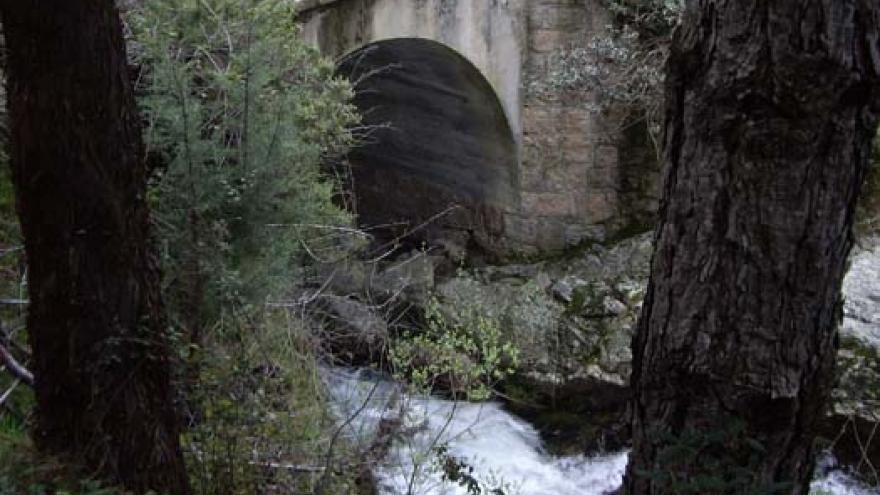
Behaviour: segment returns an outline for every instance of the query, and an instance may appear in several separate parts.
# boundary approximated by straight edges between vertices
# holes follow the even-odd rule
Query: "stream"
[[[348,438],[366,450],[383,420],[401,419],[402,434],[397,436],[384,462],[373,469],[381,495],[469,495],[465,488],[443,481],[442,465],[432,453],[436,446],[446,445],[448,455],[465,462],[486,495],[603,495],[620,486],[627,459],[627,451],[594,456],[553,457],[544,450],[538,431],[526,422],[505,411],[498,402],[478,403],[456,402],[437,398],[407,396],[389,379],[368,370],[351,370],[336,368],[325,372],[331,395],[341,418],[348,418],[345,428]],[[861,485],[835,465],[831,457],[824,457],[820,462],[812,493],[826,495],[880,495],[880,490]]]
[[[350,440],[366,451],[384,423],[393,422],[399,431],[383,459],[373,469],[380,495],[469,495],[465,488],[443,480],[443,464],[434,453],[437,446],[444,446],[446,454],[466,464],[462,470],[478,482],[484,495],[599,495],[608,493],[620,486],[627,461],[627,452],[614,452],[604,455],[559,457],[548,454],[536,429],[495,402],[476,403],[454,402],[438,398],[404,394],[396,384],[385,376],[366,370],[326,369],[324,374],[339,417],[346,418],[344,430]],[[873,345],[880,345],[880,240],[874,238],[869,246],[856,250],[851,261],[851,269],[844,282],[845,312],[842,333]],[[811,493],[815,495],[880,495],[880,488],[861,485],[843,469],[836,466],[831,455],[825,455],[819,462]]]

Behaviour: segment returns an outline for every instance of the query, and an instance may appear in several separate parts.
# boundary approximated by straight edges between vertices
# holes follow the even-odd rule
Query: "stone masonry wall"
[[[523,149],[521,165],[521,214],[509,217],[510,231],[523,251],[551,251],[588,241],[604,239],[617,226],[620,210],[618,198],[618,158],[617,137],[609,134],[605,128],[608,124],[581,98],[561,94],[549,95],[528,91],[530,82],[546,77],[552,54],[575,45],[582,45],[601,32],[608,21],[606,13],[592,0],[532,0],[527,6],[528,38],[525,71],[523,113]]]
[[[652,153],[645,151],[646,141],[633,134],[621,135],[619,123],[610,115],[598,115],[583,95],[549,94],[529,91],[532,82],[546,76],[551,57],[561,50],[586,43],[604,31],[611,20],[599,0],[305,0],[313,4],[304,19],[306,37],[315,41],[328,54],[337,56],[374,41],[398,37],[422,37],[445,43],[469,59],[493,85],[505,109],[517,148],[516,193],[503,205],[505,234],[499,249],[508,253],[529,255],[558,251],[584,242],[601,241],[635,225],[649,225],[656,207],[659,175]]]

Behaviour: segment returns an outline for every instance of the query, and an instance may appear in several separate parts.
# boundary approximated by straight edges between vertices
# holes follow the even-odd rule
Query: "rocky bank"
[[[652,235],[644,234],[610,245],[593,245],[559,258],[529,263],[455,268],[460,258],[451,249],[408,253],[393,262],[369,263],[354,261],[342,269],[337,265],[321,275],[325,292],[315,298],[315,307],[337,355],[347,356],[353,364],[381,361],[385,342],[401,328],[416,325],[419,306],[433,296],[452,319],[465,310],[473,310],[497,320],[505,338],[520,350],[519,372],[500,387],[509,408],[534,422],[551,446],[562,451],[616,449],[627,443],[626,408],[631,361],[630,342],[649,275]],[[880,238],[863,241],[853,252],[850,270],[844,282],[845,316],[841,329],[838,382],[833,394],[833,406],[821,433],[841,461],[851,464],[868,476],[877,476],[863,460],[867,458],[880,466],[880,439],[873,440],[880,418]],[[584,424],[583,417],[592,417],[590,424]]]

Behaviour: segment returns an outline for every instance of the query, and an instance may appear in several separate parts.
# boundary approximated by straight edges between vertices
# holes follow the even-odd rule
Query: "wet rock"
[[[483,268],[477,272],[477,276],[483,281],[488,283],[501,282],[523,282],[536,279],[536,278],[548,275],[543,272],[544,263],[536,263],[534,264],[513,264],[494,266],[488,266]]]
[[[547,351],[549,341],[555,333],[563,308],[554,302],[534,280],[487,284],[470,275],[462,275],[438,284],[436,292],[442,311],[454,318],[458,317],[462,311],[475,311],[482,315],[496,320],[505,339],[515,345],[520,351],[520,364],[525,369],[545,370],[553,367]]]
[[[564,303],[571,303],[574,297],[576,289],[589,285],[586,281],[574,276],[567,276],[555,282],[551,287],[551,291],[554,297]]]
[[[311,318],[320,324],[322,331],[322,342],[331,350],[334,357],[345,360],[348,364],[365,364],[377,361],[383,355],[389,336],[388,326],[384,317],[373,307],[349,297],[326,294],[315,298],[311,305]]]
[[[645,234],[610,247],[594,246],[576,257],[552,262],[486,269],[466,279],[458,278],[441,283],[439,290],[446,304],[453,306],[472,304],[505,322],[504,328],[522,352],[520,382],[529,384],[532,401],[545,401],[544,391],[553,391],[554,403],[565,402],[572,383],[602,383],[611,390],[623,390],[629,379],[632,357],[630,347],[633,330],[640,313],[650,268],[652,234]],[[842,327],[843,344],[839,356],[839,379],[833,393],[832,411],[822,428],[824,434],[844,432],[834,449],[840,457],[856,463],[855,454],[860,452],[853,428],[857,428],[863,442],[871,431],[862,431],[880,420],[880,366],[877,356],[880,327],[880,243],[876,240],[853,253],[851,269],[844,283],[845,317]],[[878,465],[877,453],[870,451],[871,459]],[[880,442],[874,441],[874,449],[880,448]]]
[[[560,387],[577,380],[597,380],[618,386],[627,384],[631,366],[630,341],[644,291],[651,248],[650,235],[646,234],[609,248],[595,246],[576,257],[548,262],[488,267],[441,282],[436,291],[442,306],[449,315],[467,307],[498,320],[506,338],[520,350],[520,370],[530,380],[552,387]]]
[[[352,296],[362,294],[365,287],[367,278],[371,268],[367,262],[356,259],[346,259],[338,262],[325,264],[317,266],[317,273],[313,282],[316,287],[323,287],[325,290],[338,295]]]
[[[880,238],[876,237],[863,240],[853,251],[850,261],[850,268],[843,282],[844,304],[844,313],[845,317],[841,327],[841,336],[854,338],[876,348],[880,348]]]
[[[593,246],[570,258],[537,263],[485,267],[444,279],[434,279],[438,259],[420,252],[406,256],[381,270],[356,265],[339,279],[344,290],[361,290],[365,301],[397,297],[419,306],[435,294],[444,312],[452,317],[469,308],[498,321],[503,336],[521,350],[518,379],[525,402],[537,403],[540,410],[558,411],[557,405],[589,400],[580,384],[590,383],[591,394],[602,388],[624,397],[631,370],[631,337],[641,309],[650,268],[652,234],[644,234],[611,246]],[[843,284],[845,303],[838,363],[839,375],[828,420],[822,427],[822,436],[839,437],[834,451],[843,460],[854,465],[863,453],[859,445],[870,433],[869,426],[880,422],[880,272],[880,240],[873,239],[854,251],[850,270]],[[329,311],[337,318],[356,322],[336,332],[349,335],[353,348],[369,348],[380,325],[348,301]],[[875,440],[869,458],[880,466],[880,441]],[[581,444],[619,443],[615,439],[593,436],[594,442],[583,440]],[[601,416],[605,408],[620,413],[618,405],[606,408],[592,404],[590,411]],[[566,437],[568,430],[560,425],[558,436]],[[553,430],[550,420],[546,421],[547,432]]]
[[[630,437],[627,410],[629,391],[627,387],[596,379],[571,380],[556,387],[547,387],[545,382],[532,380],[528,377],[520,375],[504,384],[504,392],[507,398],[507,408],[533,425],[538,429],[549,450],[555,455],[566,455],[586,453],[605,453],[618,451],[629,446]]]
[[[422,303],[427,300],[435,285],[435,269],[446,260],[441,256],[437,256],[418,251],[415,251],[368,275],[365,280],[366,284],[365,291],[370,300],[404,299],[410,302]]]

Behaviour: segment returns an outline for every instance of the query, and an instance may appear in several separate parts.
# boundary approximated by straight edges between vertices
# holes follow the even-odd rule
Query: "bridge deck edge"
[[[295,9],[298,14],[305,14],[315,10],[329,6],[338,3],[343,0],[299,0],[296,4]]]

